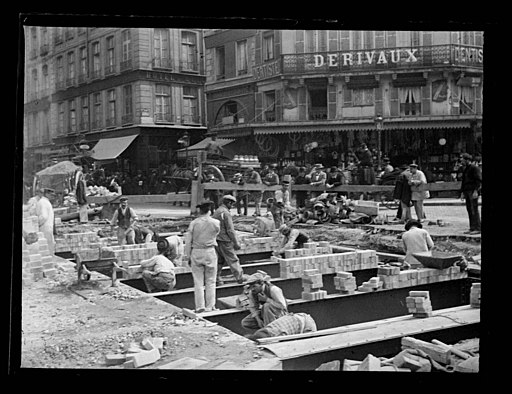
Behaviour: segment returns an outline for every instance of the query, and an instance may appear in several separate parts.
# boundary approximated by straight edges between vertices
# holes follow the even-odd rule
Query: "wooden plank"
[[[288,342],[260,345],[282,359],[288,359],[365,344],[427,332],[456,327],[462,325],[480,323],[480,310],[466,306],[434,311],[432,317],[425,319],[420,319],[407,315],[393,321],[373,321],[378,327],[360,331],[356,330],[330,335]],[[348,327],[355,328],[361,325],[356,324]]]
[[[203,183],[202,185],[205,190],[225,190],[223,191],[231,190],[260,191],[274,191],[282,189],[282,185],[269,186],[262,184],[247,184],[241,185],[235,184],[231,182],[212,182],[210,183]]]

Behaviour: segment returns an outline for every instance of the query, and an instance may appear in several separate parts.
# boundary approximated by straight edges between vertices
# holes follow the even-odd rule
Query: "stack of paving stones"
[[[357,289],[358,291],[363,292],[371,292],[376,291],[382,288],[383,283],[380,281],[379,277],[372,277],[367,281],[363,282]]]
[[[337,271],[334,279],[334,283],[336,290],[343,294],[353,294],[357,287],[356,283],[356,279],[351,272]]]
[[[377,274],[383,284],[383,289],[390,289],[420,285],[458,279],[467,278],[468,275],[466,271],[461,271],[460,267],[455,265],[445,269],[425,268],[410,269],[401,271],[399,267],[384,265],[379,266]]]
[[[309,269],[303,271],[302,279],[302,283],[303,291],[301,294],[301,298],[305,300],[314,300],[323,299],[327,295],[327,291],[321,289],[323,286],[323,282],[322,275],[318,269]]]
[[[326,241],[316,243],[314,242],[304,244],[304,248],[299,249],[285,250],[285,258],[281,258],[272,256],[271,261],[280,263],[280,277],[285,279],[290,278],[298,278],[302,277],[304,270],[314,269],[318,269],[321,274],[328,274],[335,273],[339,271],[351,271],[378,268],[378,258],[375,250],[359,250],[341,253],[332,253],[332,248]]]
[[[432,307],[429,294],[429,291],[410,291],[408,297],[406,297],[406,305],[408,309],[408,312],[413,314],[413,317],[423,318],[432,316]]]
[[[70,252],[74,254],[84,249],[89,249],[101,246],[107,246],[111,244],[112,240],[109,238],[100,238],[97,233],[93,231],[88,232],[70,233],[63,234],[63,236],[55,239],[55,253],[64,252]]]
[[[481,290],[481,283],[473,283],[470,290],[470,306],[474,308],[480,308]]]
[[[32,216],[24,215],[23,220],[23,230],[28,233],[37,233],[37,241],[28,245],[23,238],[22,243],[22,274],[23,284],[25,284],[45,278],[54,278],[58,272],[53,257],[49,249],[48,242],[43,233],[39,231],[38,220],[37,216]]]
[[[278,237],[255,237],[251,235],[239,235],[241,249],[235,252],[238,254],[246,254],[267,252],[271,252],[277,249],[280,243]]]

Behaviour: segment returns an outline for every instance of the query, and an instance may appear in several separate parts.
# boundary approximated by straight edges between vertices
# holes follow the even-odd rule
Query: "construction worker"
[[[290,195],[289,187],[290,183],[291,177],[290,175],[285,175],[282,182],[282,189],[275,192],[273,201],[271,205],[270,210],[274,219],[276,229],[279,228],[284,221],[284,214],[285,210],[291,210]]]
[[[223,283],[221,276],[221,268],[226,263],[230,268],[233,275],[239,284],[243,282],[243,271],[238,257],[235,252],[236,250],[240,250],[241,246],[235,231],[230,210],[236,203],[236,199],[233,195],[223,195],[221,205],[215,211],[212,217],[220,221],[220,231],[217,237],[217,246],[215,247],[218,257],[217,285],[222,285]]]
[[[255,212],[252,216],[260,216],[261,212],[262,192],[260,191],[254,191],[250,192],[250,197],[254,200],[255,206]],[[248,178],[246,183],[251,184],[262,184],[262,180],[260,174],[252,167],[248,167],[247,172]]]
[[[50,252],[50,254],[54,254],[55,245],[53,231],[54,233],[54,212],[53,207],[48,197],[52,198],[54,190],[50,189],[38,188],[35,203],[35,212],[38,218],[39,231],[42,232],[47,241]]]
[[[262,272],[256,272],[250,276],[246,282],[246,289],[249,302],[249,310],[251,313],[242,320],[241,324],[244,329],[252,331],[258,330],[266,326],[270,323],[283,316],[288,314],[287,303],[282,291],[278,286],[274,285],[269,282],[270,277]]]
[[[159,253],[149,259],[143,260],[140,263],[142,270],[142,278],[149,292],[162,291],[169,291],[173,289],[175,285],[175,266],[172,261],[167,258],[164,254],[167,250],[169,246],[165,239],[157,242],[157,249]]]
[[[118,226],[117,233],[118,245],[130,244],[135,244],[135,232],[133,228],[133,224],[138,220],[138,218],[135,212],[132,208],[128,206],[128,199],[125,197],[120,197],[120,204],[119,208],[115,211],[112,219],[110,223],[112,227]]]
[[[262,183],[267,186],[273,186],[279,184],[279,177],[276,172],[277,164],[272,164],[269,168],[267,173],[262,179]],[[263,194],[263,200],[265,201],[267,208],[267,212],[269,212],[271,208],[275,193],[272,191],[265,191]],[[269,199],[273,199],[270,202]]]
[[[257,330],[254,334],[250,334],[245,337],[254,341],[261,338],[272,337],[301,334],[308,332],[314,332],[318,330],[315,322],[311,315],[304,313],[289,313],[271,322],[267,325]]]
[[[283,237],[280,246],[277,250],[273,252],[273,255],[279,257],[284,257],[284,251],[289,249],[293,249],[302,248],[304,243],[309,242],[309,237],[297,229],[293,229],[287,225],[284,224],[279,227],[279,232]]]
[[[208,200],[204,200],[195,206],[199,211],[199,216],[191,222],[186,233],[185,246],[185,254],[188,256],[194,282],[194,291],[195,311],[198,313],[215,310],[216,295],[215,280],[217,272],[217,254],[215,250],[217,243],[217,236],[220,230],[220,224],[217,219],[213,219],[210,215],[210,207],[212,202]]]

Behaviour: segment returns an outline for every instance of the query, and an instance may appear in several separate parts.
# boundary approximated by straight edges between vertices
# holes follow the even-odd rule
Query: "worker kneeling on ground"
[[[287,303],[282,291],[278,286],[274,285],[269,282],[270,277],[260,272],[250,275],[246,283],[246,289],[249,302],[249,308],[250,314],[244,318],[241,322],[242,327],[248,330],[257,330],[266,326],[273,321],[287,314],[288,314]]]
[[[167,240],[163,239],[157,243],[157,249],[159,254],[146,260],[142,260],[140,264],[142,269],[142,278],[149,292],[162,291],[169,291],[173,289],[175,285],[175,266],[171,260],[164,256],[164,253],[168,250],[169,246]]]
[[[298,249],[303,248],[304,243],[309,242],[309,237],[303,233],[296,229],[293,229],[287,225],[285,223],[279,227],[279,231],[283,236],[280,246],[277,250],[273,252],[274,256],[280,257],[284,257],[284,251],[288,249]]]
[[[290,313],[273,321],[263,328],[257,330],[254,334],[250,334],[246,336],[248,339],[255,340],[262,338],[301,334],[308,332],[313,332],[317,331],[317,327],[315,321],[309,314],[303,313]]]

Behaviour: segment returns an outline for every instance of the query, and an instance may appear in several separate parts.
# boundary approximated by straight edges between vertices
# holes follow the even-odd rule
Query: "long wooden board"
[[[420,333],[478,323],[480,322],[480,309],[467,306],[457,307],[434,311],[432,317],[420,319],[409,315],[393,319],[389,319],[345,326],[351,330],[336,334],[271,344],[260,346],[271,352],[283,360],[355,346],[389,339],[415,335]],[[376,325],[376,328],[361,329],[369,324]]]

